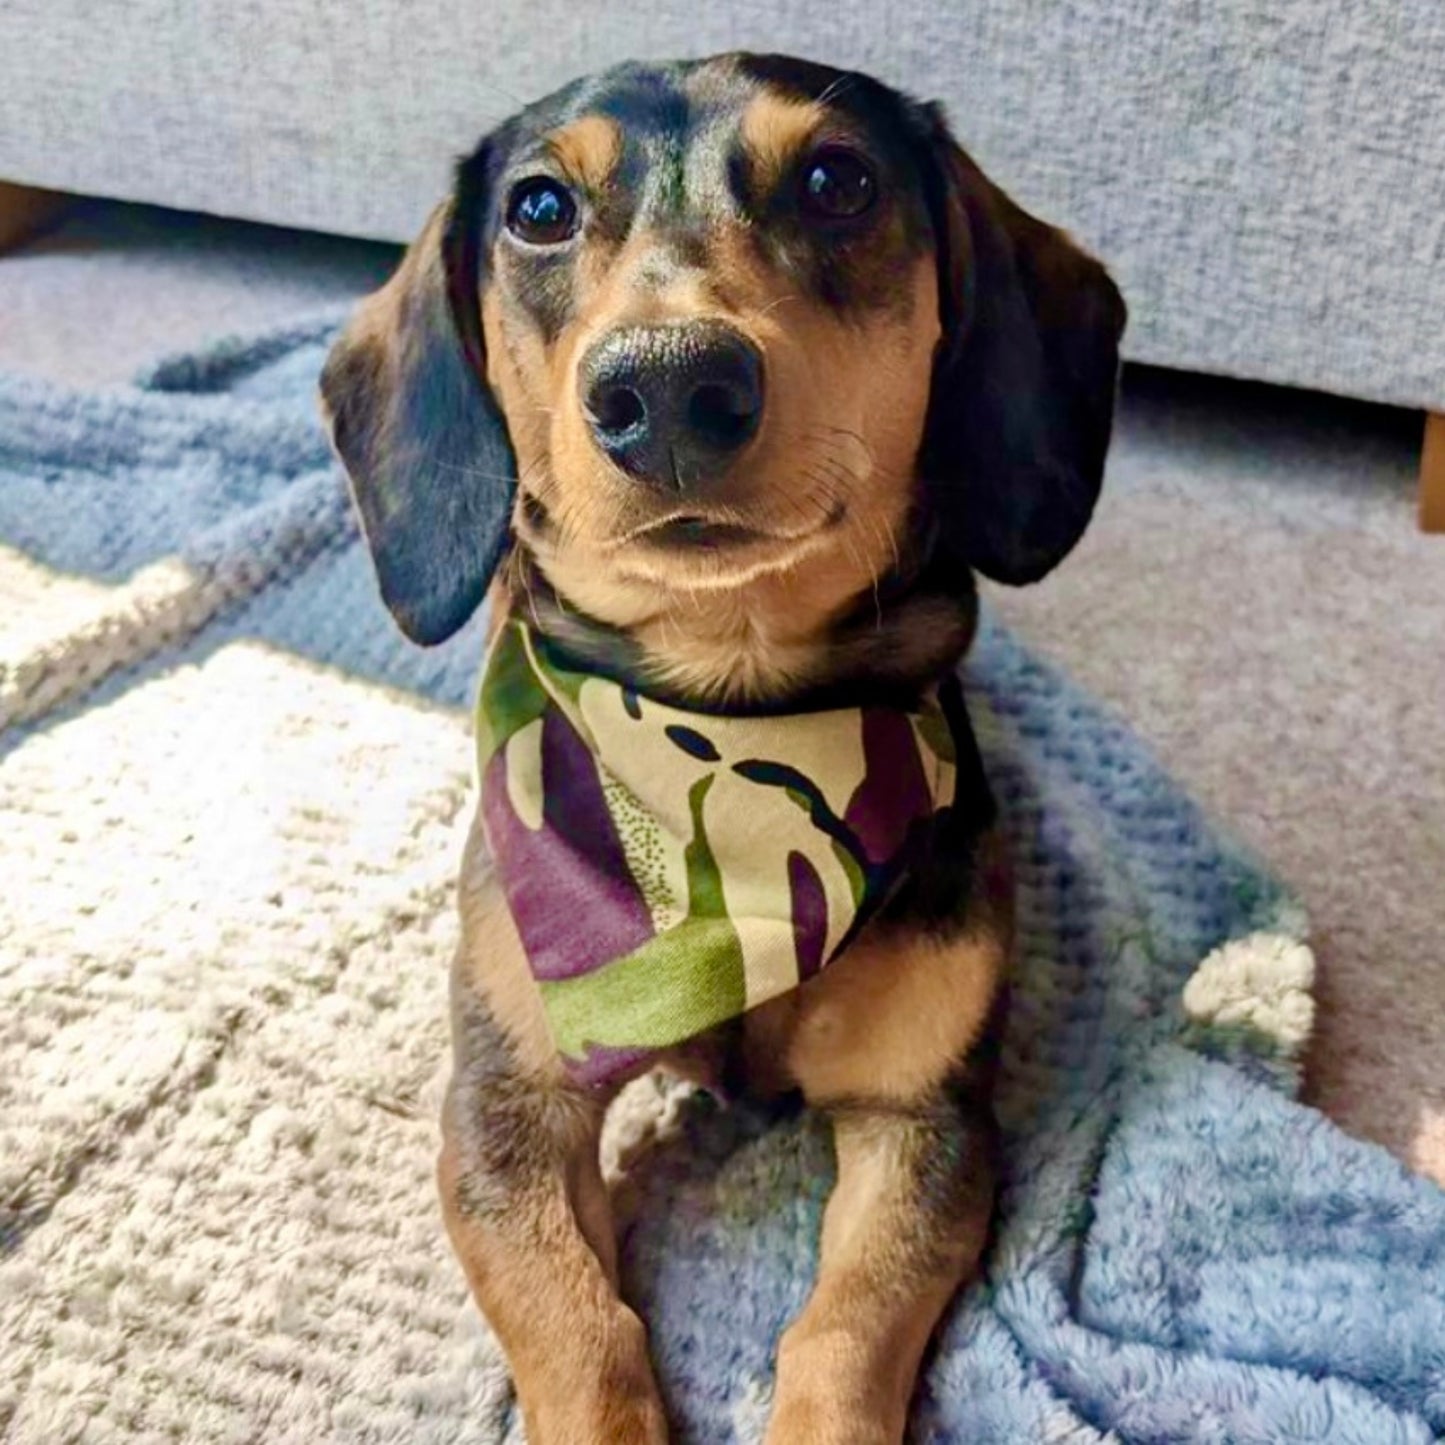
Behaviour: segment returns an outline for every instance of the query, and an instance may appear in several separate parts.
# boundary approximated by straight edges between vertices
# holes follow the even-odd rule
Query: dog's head
[[[428,644],[447,638],[470,616],[511,541],[566,603],[612,629],[636,629],[723,595],[788,612],[790,626],[823,628],[926,545],[935,574],[1029,582],[1049,571],[1081,536],[1098,493],[1110,429],[1124,305],[1100,264],[1010,202],[953,142],[940,113],[865,77],[777,57],[731,56],[670,66],[624,66],[536,104],[483,140],[390,283],[367,302],[333,353],[321,380],[336,447],[350,475],[385,599],[408,636]]]

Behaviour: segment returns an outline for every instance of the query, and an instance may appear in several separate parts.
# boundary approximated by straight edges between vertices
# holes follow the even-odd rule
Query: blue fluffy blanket
[[[1445,1195],[1295,1101],[1299,1052],[1310,1031],[1312,967],[1298,910],[1270,875],[1207,822],[1128,731],[987,620],[966,672],[972,712],[1019,860],[1022,949],[998,1101],[1006,1136],[1006,1182],[986,1275],[950,1308],[919,1388],[911,1431],[918,1442],[1306,1442],[1415,1445],[1445,1437]],[[9,658],[0,679],[7,756],[78,710],[121,698],[162,652],[181,659],[227,638],[249,638],[460,709],[474,687],[478,626],[430,653],[407,646],[384,617],[311,407],[315,376],[333,317],[160,364],[137,387],[94,397],[0,377],[0,542],[47,569],[113,584],[151,577],[126,626],[93,617],[66,641]],[[760,1439],[777,1334],[805,1297],[832,1162],[825,1133],[805,1120],[770,1125],[693,1098],[679,1106],[667,1136],[630,1165],[631,1202],[624,1251],[626,1287],[647,1318],[678,1438],[707,1445]],[[510,1410],[482,1419],[460,1393],[412,1403],[415,1439],[514,1438]],[[25,1366],[25,1392],[0,1390],[0,1423],[47,1419],[37,1400],[61,1389],[39,1354]],[[307,1439],[396,1438],[351,1412],[306,1425]],[[256,1438],[300,1438],[279,1394]],[[27,1216],[13,1215],[8,1249],[24,1252]],[[40,1352],[62,1337],[24,1332],[24,1307],[15,1328]],[[139,1423],[131,1432],[113,1417],[110,1438],[152,1438]],[[166,558],[183,559],[184,580],[167,583]],[[215,1322],[202,1314],[186,1330],[202,1338]]]

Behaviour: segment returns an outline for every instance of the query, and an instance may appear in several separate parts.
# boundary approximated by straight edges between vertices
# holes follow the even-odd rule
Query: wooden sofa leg
[[[1425,419],[1424,439],[1421,459],[1419,516],[1421,530],[1431,533],[1445,533],[1445,413],[1428,412]]]
[[[74,198],[67,194],[0,180],[0,253],[14,249],[58,219]]]

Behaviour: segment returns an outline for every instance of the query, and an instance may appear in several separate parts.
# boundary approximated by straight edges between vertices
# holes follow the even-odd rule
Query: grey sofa
[[[1435,0],[875,0],[469,0],[6,0],[0,8],[0,178],[377,238],[409,239],[445,184],[450,160],[502,115],[573,75],[624,57],[700,53],[737,47],[793,51],[870,72],[948,103],[961,138],[1022,203],[1068,226],[1109,261],[1131,302],[1130,358],[1172,367],[1275,381],[1445,413],[1445,5]],[[1431,428],[1445,528],[1445,420]]]

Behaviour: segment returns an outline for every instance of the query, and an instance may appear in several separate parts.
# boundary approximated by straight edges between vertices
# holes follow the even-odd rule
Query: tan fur
[[[748,1058],[782,1060],[775,1073],[822,1108],[834,1103],[903,1107],[930,1094],[977,1043],[989,1019],[1007,971],[1012,935],[1012,908],[1002,839],[993,833],[978,846],[979,869],[985,881],[974,901],[969,930],[944,940],[911,925],[870,927],[823,973],[795,992],[748,1014]]]
[[[606,1269],[579,1224],[589,1214],[610,1220],[596,1159],[596,1134],[580,1139],[566,1169],[531,1192],[512,1197],[508,1209],[482,1225],[459,1207],[460,1183],[470,1156],[468,1146],[448,1133],[437,1170],[446,1228],[473,1292],[507,1355],[533,1445],[579,1445],[583,1442],[632,1442],[636,1445],[666,1445],[667,1431],[640,1319],[616,1297],[615,1268]]]
[[[554,401],[550,360],[539,336],[525,327],[507,325],[499,290],[493,287],[483,294],[481,311],[487,358],[487,381],[506,420],[515,456],[520,487],[543,494],[548,484],[549,434]]]
[[[554,508],[577,520],[573,533],[578,547],[613,541],[651,519],[647,501],[633,481],[615,469],[597,449],[581,403],[577,372],[588,349],[610,331],[624,327],[701,318],[717,313],[704,272],[680,268],[663,287],[649,281],[648,264],[662,242],[645,232],[637,232],[615,248],[602,238],[588,237],[579,257],[574,279],[575,313],[540,363],[533,362],[533,375],[542,374],[551,409],[547,448]],[[515,315],[507,317],[506,330],[518,329]]]
[[[479,1060],[485,1069],[507,1068],[512,1093],[524,1103],[531,1121],[529,1137],[507,1137],[517,1123],[486,1118],[484,1098],[475,1096],[464,1064],[458,1067],[444,1114],[438,1181],[446,1227],[471,1288],[509,1358],[530,1439],[540,1445],[570,1445],[584,1441],[635,1441],[639,1445],[663,1445],[667,1432],[640,1321],[618,1298],[616,1244],[610,1204],[601,1176],[598,1147],[602,1116],[600,1104],[567,1087],[519,938],[491,869],[478,817],[465,849],[459,889],[463,939],[454,968],[453,988],[476,998],[505,1042],[506,1058]],[[498,1145],[532,1156],[509,1185],[478,1175],[474,1160]]]
[[[758,1020],[771,1050],[783,1047],[786,1073],[813,1103],[848,1102],[834,1122],[839,1179],[825,1213],[817,1279],[811,1299],[781,1340],[767,1445],[897,1445],[922,1354],[944,1305],[975,1265],[986,1241],[989,1210],[986,1190],[945,1219],[920,1215],[913,1181],[928,1145],[910,1132],[905,1112],[913,1102],[927,1098],[975,1044],[992,1009],[1006,968],[1011,930],[1011,902],[1001,841],[996,837],[978,851],[983,890],[968,934],[943,942],[914,929],[872,930],[790,1000],[781,1030],[773,1020]]]
[[[902,1104],[931,1090],[977,1042],[1002,985],[1008,965],[1013,929],[1012,881],[1006,846],[997,830],[978,842],[975,858],[977,884],[967,931],[943,940],[918,927],[871,927],[825,972],[798,991],[785,1048],[788,1075],[815,1101],[856,1098]]]
[[[816,1285],[808,1303],[780,1340],[772,1412],[764,1445],[899,1445],[923,1350],[942,1310],[964,1277],[974,1268],[986,1242],[989,1210],[982,1198],[965,1218],[920,1224],[914,1199],[904,1184],[918,1164],[907,1155],[917,1144],[893,1123],[843,1117],[834,1123],[838,1181],[825,1213]]]
[[[980,841],[977,851],[978,885],[968,932],[944,940],[912,926],[870,926],[827,970],[800,988],[748,1013],[745,1040],[748,1078],[768,1093],[799,1086],[817,1104],[859,1100],[894,1106],[925,1096],[972,1049],[988,1019],[1007,972],[1012,934],[1012,887],[1005,845],[997,831]]]
[[[545,575],[563,598],[604,622],[631,630],[643,645],[654,678],[718,699],[758,698],[808,680],[825,660],[820,649],[834,617],[893,564],[912,494],[912,468],[926,410],[930,372],[939,332],[936,274],[930,257],[915,262],[898,311],[852,323],[779,289],[738,237],[714,246],[733,308],[720,312],[700,279],[684,274],[670,293],[638,295],[630,280],[647,253],[645,236],[625,245],[595,294],[580,297],[580,316],[548,349],[509,313],[495,286],[482,299],[490,382],[509,421],[523,490],[533,492],[559,524],[560,536],[543,540],[518,524]],[[765,532],[770,540],[712,558],[663,552],[631,540],[654,504],[596,452],[577,397],[576,366],[594,335],[656,316],[718,315],[737,327],[762,350],[769,379],[768,413],[743,473],[708,514]]]
[[[650,262],[665,240],[639,231],[616,243],[587,234],[575,262],[573,316],[549,345],[507,299],[509,255],[499,246],[481,308],[490,382],[511,430],[522,492],[535,496],[557,524],[548,538],[528,528],[519,499],[516,527],[558,595],[599,620],[632,631],[644,648],[651,677],[715,700],[755,699],[808,681],[820,667],[827,630],[840,611],[893,565],[912,495],[913,473],[940,327],[934,258],[923,255],[900,273],[899,303],[851,320],[800,294],[765,264],[742,224],[712,228],[706,265],[671,267],[665,287],[651,280]],[[763,354],[769,389],[764,424],[737,476],[717,496],[673,508],[756,529],[769,540],[713,556],[667,552],[636,540],[641,529],[661,519],[658,502],[612,466],[595,446],[579,397],[577,368],[592,343],[616,327],[697,318],[721,319],[747,336]],[[772,184],[826,122],[826,109],[764,92],[745,107],[739,129],[763,184]],[[548,138],[566,164],[593,178],[615,164],[621,139],[611,121],[586,116]],[[901,235],[889,233],[877,243],[903,255]]]
[[[973,1047],[988,1019],[1006,963],[1004,939],[986,918],[977,931],[941,943],[915,929],[893,934],[881,931],[861,938],[811,985],[801,990],[787,1051],[788,1071],[818,1104],[855,1097],[903,1104],[928,1092]]]
[[[742,112],[740,134],[752,164],[754,181],[759,189],[770,189],[780,181],[788,167],[825,124],[828,113],[825,107],[813,102],[763,92],[751,100]]]
[[[586,115],[547,136],[547,144],[570,180],[581,187],[594,192],[605,189],[620,158],[622,149],[622,135],[616,121],[594,114]]]

